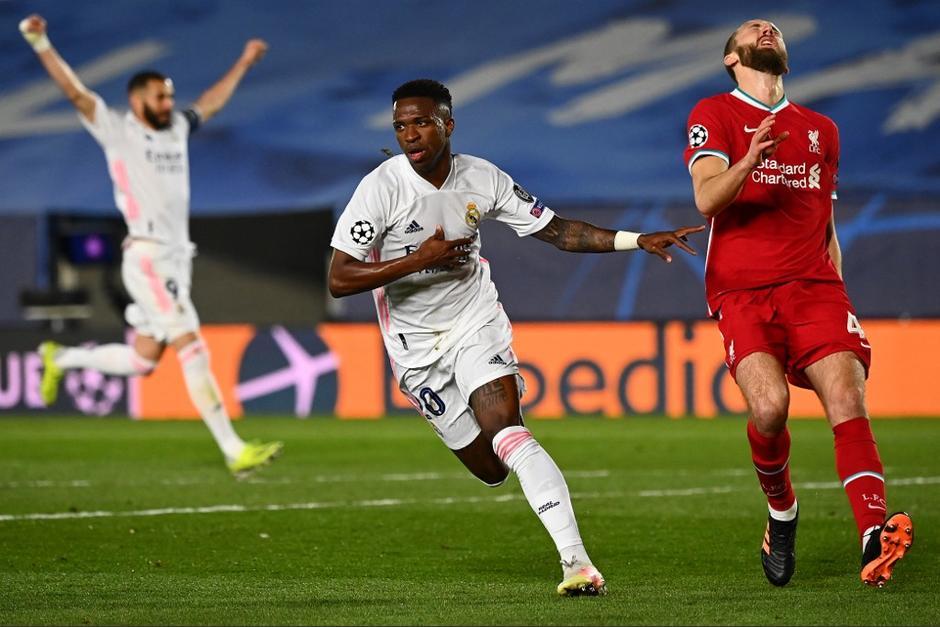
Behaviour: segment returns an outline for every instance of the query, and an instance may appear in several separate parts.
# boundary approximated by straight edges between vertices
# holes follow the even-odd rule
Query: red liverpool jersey
[[[841,282],[828,253],[826,231],[832,212],[832,201],[835,197],[839,156],[838,130],[834,122],[826,116],[789,102],[785,97],[773,107],[769,107],[737,89],[730,93],[700,100],[688,118],[689,145],[683,154],[690,171],[697,158],[715,156],[732,165],[746,155],[754,132],[762,120],[772,112],[777,116],[771,134],[790,133],[773,155],[752,171],[735,201],[711,220],[706,263],[706,296],[711,316],[719,310],[723,294],[735,290],[759,288],[798,279],[833,282]]]

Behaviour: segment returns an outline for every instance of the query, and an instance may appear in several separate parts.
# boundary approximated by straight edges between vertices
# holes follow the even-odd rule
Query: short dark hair
[[[727,41],[724,49],[723,58],[735,50],[736,46],[736,41],[737,27]],[[725,65],[725,69],[733,81],[737,84],[737,80],[732,67]]]
[[[151,81],[156,81],[163,82],[167,80],[167,77],[161,73],[153,70],[146,70],[137,73],[130,78],[127,85],[127,93],[130,93],[136,90],[144,87]]]
[[[428,79],[415,79],[407,82],[401,85],[393,92],[392,99],[393,104],[400,99],[416,97],[431,98],[436,105],[443,105],[447,107],[449,113],[452,113],[453,108],[451,95],[446,86],[436,80]]]

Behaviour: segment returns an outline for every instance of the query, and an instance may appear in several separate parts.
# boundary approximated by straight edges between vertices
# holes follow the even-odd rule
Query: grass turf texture
[[[117,512],[233,505],[237,511],[51,519],[0,519],[0,624],[794,624],[936,624],[940,619],[936,541],[940,500],[940,420],[878,420],[874,428],[889,478],[888,504],[911,512],[916,524],[915,546],[884,590],[867,589],[859,582],[859,549],[848,503],[835,477],[831,434],[824,421],[791,421],[793,474],[801,504],[797,573],[788,588],[774,589],[763,579],[758,554],[767,510],[750,466],[743,420],[643,419],[534,421],[528,425],[566,473],[587,548],[609,582],[608,598],[561,599],[554,595],[560,572],[553,544],[523,499],[516,479],[493,491],[471,478],[420,419],[349,422],[333,420],[254,419],[238,425],[243,436],[285,440],[285,456],[247,482],[230,478],[201,423],[139,423],[114,419],[2,419],[0,423],[0,514]]]

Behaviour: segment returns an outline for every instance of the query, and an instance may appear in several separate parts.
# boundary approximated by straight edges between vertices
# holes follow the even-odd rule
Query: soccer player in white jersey
[[[46,405],[54,403],[64,370],[87,367],[112,375],[148,375],[155,367],[168,344],[175,349],[191,399],[224,455],[230,471],[240,476],[271,461],[282,450],[282,442],[244,442],[234,430],[210,367],[208,350],[199,333],[199,320],[190,297],[192,245],[188,228],[190,191],[188,157],[188,136],[225,106],[247,70],[262,58],[268,46],[261,40],[248,40],[240,58],[217,83],[204,92],[190,109],[175,112],[173,81],[154,71],[137,73],[128,83],[129,112],[122,114],[108,107],[102,98],[84,85],[50,43],[44,18],[34,14],[20,22],[21,33],[34,49],[47,72],[76,108],[82,124],[103,148],[114,187],[114,199],[128,227],[122,263],[122,279],[134,302],[126,310],[126,320],[137,330],[133,346],[115,343],[92,348],[64,347],[54,342],[44,342],[39,349],[45,366],[40,391]]]
[[[646,234],[601,229],[583,222],[563,219],[513,181],[511,177],[483,159],[451,152],[450,139],[454,126],[451,95],[444,85],[424,79],[404,83],[393,94],[393,129],[404,154],[390,158],[363,179],[337,223],[331,244],[334,250],[329,273],[329,289],[336,298],[372,289],[384,342],[401,389],[470,472],[487,485],[497,487],[514,471],[528,501],[554,541],[562,560],[563,580],[556,589],[563,596],[605,594],[604,576],[593,566],[580,536],[565,480],[555,463],[523,424],[519,400],[524,388],[513,349],[510,323],[498,300],[487,261],[480,256],[479,222],[488,218],[506,223],[521,236],[532,235],[563,250],[578,252],[607,252],[640,248],[672,261],[665,249],[672,244],[694,255],[684,238],[703,226]]]

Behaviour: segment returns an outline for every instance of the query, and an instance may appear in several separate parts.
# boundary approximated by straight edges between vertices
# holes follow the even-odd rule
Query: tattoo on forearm
[[[581,221],[561,219],[555,216],[543,230],[536,234],[539,239],[551,243],[561,250],[573,252],[608,252],[613,250],[614,231],[599,228],[591,224]]]

